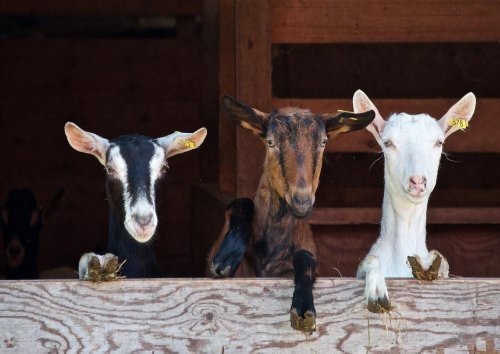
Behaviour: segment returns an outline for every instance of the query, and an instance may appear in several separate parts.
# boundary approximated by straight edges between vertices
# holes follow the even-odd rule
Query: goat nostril
[[[133,217],[134,221],[140,226],[144,228],[146,226],[151,222],[153,215],[152,213],[148,214],[134,214]]]
[[[11,246],[10,248],[9,246],[9,250],[8,248],[10,254],[14,257],[16,257],[21,252],[21,248],[17,246]]]
[[[426,177],[422,176],[411,176],[409,180],[411,186],[417,186],[421,185],[426,186]]]
[[[299,196],[294,194],[293,199],[294,204],[302,206],[310,204],[311,199],[310,196],[306,195]]]

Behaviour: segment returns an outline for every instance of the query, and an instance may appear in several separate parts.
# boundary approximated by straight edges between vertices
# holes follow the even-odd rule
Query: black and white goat
[[[127,277],[159,277],[164,274],[159,268],[155,257],[152,238],[155,233],[158,222],[156,211],[156,184],[166,172],[168,167],[167,158],[198,148],[203,142],[207,133],[206,129],[202,128],[193,133],[184,133],[178,132],[159,138],[155,138],[139,135],[126,135],[110,140],[83,130],[73,123],[69,122],[65,124],[65,133],[69,143],[75,150],[95,156],[106,169],[106,187],[109,206],[109,230],[107,251],[126,261],[121,272]],[[87,271],[87,264],[95,254],[89,253],[82,256],[79,267],[79,278],[84,278]],[[102,261],[106,257],[98,257]]]

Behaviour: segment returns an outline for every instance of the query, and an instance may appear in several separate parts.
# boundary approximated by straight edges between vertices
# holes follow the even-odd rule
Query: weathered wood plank
[[[288,312],[293,289],[291,280],[275,279],[238,279],[223,281],[196,279],[144,280],[129,280],[97,284],[72,281],[0,281],[0,350],[18,352],[80,351],[97,352],[111,351],[226,352],[274,352],[281,350],[288,352],[341,352],[354,353],[371,351],[412,352],[427,352],[431,351],[462,352],[500,348],[500,279],[453,279],[424,284],[414,280],[388,280],[388,288],[397,309],[390,323],[380,315],[369,314],[362,304],[363,281],[346,278],[323,278],[318,281],[314,290],[318,314],[318,331],[309,337],[290,329]]]
[[[449,207],[435,207],[429,209],[427,215],[427,224],[500,224],[500,208],[496,207],[474,207],[470,208],[464,207],[457,208]],[[318,208],[314,209],[311,215],[307,218],[307,223],[315,225],[339,225],[362,224],[379,224],[381,219],[381,207],[368,208],[360,207],[340,208],[342,207],[333,207],[329,208]]]
[[[422,0],[408,2],[404,0],[377,0],[371,1],[357,0],[353,1],[321,0],[272,0],[272,15],[273,25],[272,37],[274,43],[330,43],[353,42],[462,42],[489,41],[496,42],[500,37],[500,2],[485,0],[474,1],[460,0],[444,1]]]
[[[448,152],[500,152],[500,140],[493,134],[484,134],[489,131],[500,131],[500,120],[495,118],[500,116],[500,99],[483,99],[479,98],[477,103],[476,110],[465,135],[457,133],[453,135],[446,141],[444,150]],[[457,97],[456,99],[382,99],[372,98],[375,104],[382,115],[386,117],[395,112],[405,112],[410,114],[427,113],[434,117],[439,118],[455,103],[461,98]],[[327,145],[327,152],[378,152],[380,149],[371,135],[366,131],[360,131],[347,134],[343,134]],[[338,109],[352,110],[352,100],[348,99],[277,99],[272,100],[273,107],[294,106],[309,108],[316,113],[333,112]],[[459,134],[463,137],[458,138]]]

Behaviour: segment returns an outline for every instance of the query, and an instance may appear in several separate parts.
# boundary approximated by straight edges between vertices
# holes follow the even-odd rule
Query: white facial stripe
[[[131,232],[128,225],[131,220],[131,203],[132,199],[130,195],[128,181],[128,170],[127,165],[120,153],[120,149],[118,146],[114,146],[109,149],[108,166],[113,167],[116,172],[116,178],[118,178],[122,185],[123,189],[123,196],[125,216],[125,225],[128,231],[133,235],[134,233]]]
[[[155,209],[155,192],[154,188],[156,180],[159,176],[164,159],[164,153],[162,149],[155,147],[155,152],[149,164],[150,185],[145,187],[149,189],[152,202],[149,201],[144,190],[135,198],[135,203],[132,204],[132,199],[128,179],[128,170],[126,162],[120,153],[120,147],[114,146],[109,150],[108,166],[112,168],[115,172],[114,176],[121,182],[123,189],[123,207],[125,214],[124,226],[132,237],[139,242],[148,242],[153,235],[157,225],[158,221]],[[151,215],[151,219],[149,223],[146,227],[142,228],[135,222],[134,216],[146,216]],[[157,153],[159,149],[161,154]]]

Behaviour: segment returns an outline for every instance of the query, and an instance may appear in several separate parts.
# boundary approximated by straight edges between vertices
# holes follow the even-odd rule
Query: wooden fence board
[[[393,314],[392,322],[384,321],[382,315],[369,314],[362,304],[363,281],[346,278],[321,278],[314,289],[318,314],[318,331],[308,337],[291,329],[288,314],[293,289],[291,280],[277,279],[240,279],[224,280],[192,279],[128,280],[98,284],[74,281],[0,281],[0,351],[27,352],[75,351],[95,352],[113,351],[196,352],[330,352],[405,351],[472,352],[476,350],[500,350],[500,279],[452,279],[430,283],[421,283],[415,280],[388,280],[388,288],[398,312]]]
[[[488,0],[472,1],[462,0],[444,1],[420,0],[409,2],[402,0],[375,0],[371,1],[355,0],[338,1],[334,0],[272,0],[273,43],[308,43],[375,42],[466,42],[487,41],[496,42],[500,37],[500,2]]]
[[[427,221],[428,224],[500,224],[500,208],[494,207],[474,207],[470,208],[464,207],[455,208],[451,207],[435,207],[428,210]],[[331,208],[315,208],[310,216],[306,219],[309,224],[318,225],[339,225],[362,224],[380,224],[382,209],[379,207],[368,208],[364,207],[349,208],[333,207]]]

